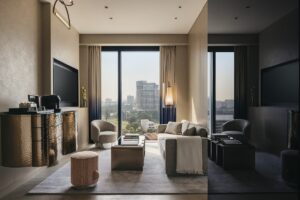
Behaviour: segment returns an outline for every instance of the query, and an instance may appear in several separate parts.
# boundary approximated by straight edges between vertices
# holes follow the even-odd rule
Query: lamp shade
[[[173,88],[169,86],[170,87],[167,87],[165,99],[165,104],[166,106],[170,106],[174,105],[173,94]]]

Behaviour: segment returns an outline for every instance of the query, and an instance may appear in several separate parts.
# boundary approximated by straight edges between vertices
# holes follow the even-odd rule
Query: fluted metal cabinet
[[[5,114],[1,114],[1,123],[2,159],[2,165],[6,167],[26,167],[32,165],[32,153],[31,120],[31,115],[21,115]]]
[[[63,120],[63,127],[62,146],[62,151],[63,155],[71,153],[76,151],[77,149],[77,126],[77,112],[75,111],[66,111],[68,112],[63,112],[62,116]]]
[[[1,114],[2,159],[2,165],[8,167],[18,167],[54,165],[61,156],[62,148],[62,113],[42,114],[15,115],[7,113]]]

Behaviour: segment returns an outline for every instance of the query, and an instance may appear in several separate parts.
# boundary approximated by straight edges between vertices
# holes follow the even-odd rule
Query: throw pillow
[[[168,122],[167,127],[165,131],[165,133],[174,134],[181,134],[181,128],[182,124],[179,122]]]
[[[194,136],[196,132],[196,128],[194,127],[190,127],[192,128],[187,128],[183,133],[182,131],[182,135],[187,136]]]
[[[181,122],[182,124],[182,128],[181,133],[185,132],[188,128],[190,122],[186,120],[182,120]]]

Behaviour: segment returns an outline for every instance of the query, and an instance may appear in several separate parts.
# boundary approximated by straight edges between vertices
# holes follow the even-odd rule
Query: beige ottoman
[[[92,187],[96,185],[99,177],[98,168],[98,155],[96,152],[88,151],[84,151],[82,152],[78,152],[71,155],[71,182],[74,187],[78,189],[83,189],[88,187]]]

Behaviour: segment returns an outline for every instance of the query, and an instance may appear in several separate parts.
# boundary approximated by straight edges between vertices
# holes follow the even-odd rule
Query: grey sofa
[[[208,159],[207,150],[207,133],[208,135],[207,129],[203,128],[200,124],[189,123],[188,128],[193,127],[197,128],[196,129],[196,134],[193,136],[182,136],[181,134],[177,134],[177,135],[165,133],[165,132],[167,125],[165,124],[160,124],[158,127],[157,131],[158,137],[158,141],[162,155],[165,161],[165,166],[166,174],[169,176],[173,176],[180,175],[176,172],[177,154],[177,143],[176,139],[179,137],[202,137],[202,147],[198,148],[202,148],[203,168],[204,174],[208,173],[207,172],[207,157]]]
[[[247,143],[248,137],[249,139],[250,129],[250,124],[248,120],[240,119],[234,119],[223,124],[222,127],[222,133],[230,136],[236,139],[245,143]]]

